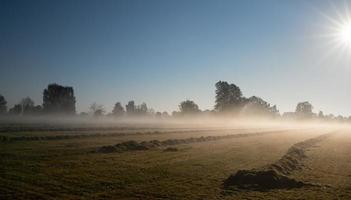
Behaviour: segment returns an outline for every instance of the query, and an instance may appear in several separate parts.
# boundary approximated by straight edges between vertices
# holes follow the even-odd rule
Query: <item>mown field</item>
[[[347,129],[323,128],[241,127],[222,128],[214,127],[182,127],[150,126],[80,127],[17,127],[12,125],[0,128],[0,195],[0,199],[264,199],[351,199],[351,137]],[[248,169],[263,170],[266,166],[270,166],[282,158],[292,157],[287,152],[296,144],[311,139],[312,143],[302,143],[301,157],[287,164],[299,166],[298,168],[291,165],[286,176],[306,183],[302,187],[274,188],[264,188],[258,189],[249,185],[244,188],[236,186],[224,187],[224,181],[239,170]],[[135,141],[121,148],[114,146],[131,140]],[[114,147],[113,151],[100,151],[102,147]],[[313,139],[325,134],[329,134],[318,141]],[[150,143],[153,139],[157,142]]]

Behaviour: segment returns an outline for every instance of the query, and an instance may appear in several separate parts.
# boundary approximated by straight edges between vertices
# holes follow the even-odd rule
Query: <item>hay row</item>
[[[172,130],[170,131],[149,131],[139,132],[141,131],[135,132],[125,132],[103,133],[96,133],[80,134],[76,134],[56,135],[34,136],[1,136],[0,134],[0,142],[6,142],[27,141],[32,141],[51,140],[56,140],[73,139],[91,137],[109,137],[120,136],[141,135],[147,135],[151,134],[154,135],[161,134],[182,133],[193,133],[207,131],[217,131],[215,130],[181,130],[175,131],[177,130]]]
[[[276,189],[297,188],[314,184],[306,183],[302,182],[288,176],[294,171],[297,170],[301,170],[303,167],[303,161],[306,157],[306,150],[310,148],[319,142],[326,139],[334,133],[329,133],[320,136],[297,143],[290,147],[285,155],[277,161],[271,164],[258,169],[244,170],[239,170],[235,173],[231,175],[224,181],[223,185],[225,189],[235,187],[240,189],[259,190]]]
[[[267,134],[277,133],[281,133],[283,131],[281,130],[277,131],[271,131],[251,133],[234,134],[218,136],[208,136],[194,137],[182,139],[168,139],[163,141],[155,140],[138,142],[133,140],[120,143],[113,145],[99,147],[96,152],[104,153],[123,152],[127,151],[144,150],[148,150],[160,147],[176,145],[195,143],[203,142],[220,140],[227,139],[247,137],[257,136]]]

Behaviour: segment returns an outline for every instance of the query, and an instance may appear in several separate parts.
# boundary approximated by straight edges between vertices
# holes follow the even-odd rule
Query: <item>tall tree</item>
[[[0,115],[3,114],[5,114],[7,111],[7,102],[4,97],[5,96],[0,95]]]
[[[122,116],[123,116],[124,112],[125,112],[123,107],[120,102],[117,102],[114,106],[113,111],[112,109],[112,114],[117,117]]]
[[[140,109],[142,113],[147,113],[148,112],[148,108],[146,103],[143,103],[140,105]]]
[[[134,101],[129,101],[127,105],[126,106],[126,111],[128,115],[134,114],[135,113],[135,109],[136,109]]]
[[[47,89],[44,90],[43,95],[43,108],[44,112],[51,114],[75,114],[76,110],[75,106],[76,100],[74,95],[74,91],[72,87],[66,87],[56,84],[49,84],[47,88]]]
[[[195,102],[190,100],[186,100],[186,101],[181,102],[179,106],[180,112],[183,114],[194,114],[200,112],[200,110],[198,106]]]
[[[215,84],[216,88],[216,100],[215,109],[220,112],[233,111],[238,111],[243,102],[242,93],[239,87],[234,84],[228,84],[228,83],[224,81],[220,81]]]

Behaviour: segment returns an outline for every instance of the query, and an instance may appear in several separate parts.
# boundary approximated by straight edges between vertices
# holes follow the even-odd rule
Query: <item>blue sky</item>
[[[191,99],[198,103],[201,109],[212,109],[214,104],[214,84],[219,80],[224,80],[238,85],[247,97],[257,95],[277,106],[282,112],[294,110],[297,102],[308,100],[315,106],[315,112],[322,110],[328,113],[351,115],[350,64],[342,51],[328,55],[330,39],[321,37],[329,23],[324,14],[333,17],[343,13],[346,3],[342,1],[282,1],[276,0],[210,1],[200,0],[118,1],[93,1],[89,0],[61,1],[9,1],[0,0],[0,92],[9,102],[10,106],[27,96],[31,97],[38,104],[42,104],[42,91],[48,84],[53,82],[74,87],[77,100],[77,111],[87,111],[90,104],[96,102],[105,106],[106,110],[110,111],[117,100],[125,104],[130,100],[134,99],[138,103],[145,102],[157,111],[170,111],[178,109],[179,102],[186,99]]]

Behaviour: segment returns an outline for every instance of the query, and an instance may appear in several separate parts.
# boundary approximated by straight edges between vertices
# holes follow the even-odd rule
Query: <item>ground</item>
[[[0,133],[2,140],[0,144],[0,199],[351,199],[351,135],[348,129],[342,128],[243,127],[232,127],[220,128],[216,127],[158,126],[135,126],[125,125],[106,127],[58,127],[31,128],[3,127]],[[248,169],[259,169],[275,162],[285,155],[290,147],[297,143],[329,133],[331,135],[306,149],[306,157],[302,160],[303,168],[292,172],[289,176],[314,185],[299,188],[258,190],[232,188],[226,190],[222,184],[229,176],[239,170]],[[134,140],[138,142],[154,140],[164,141],[170,139],[202,138],[200,137],[218,136],[215,140],[180,143],[172,146],[176,151],[164,151],[168,145],[142,150],[128,150],[121,152],[102,153],[97,150],[103,146],[114,145],[125,141]],[[240,135],[235,138],[227,135]]]

